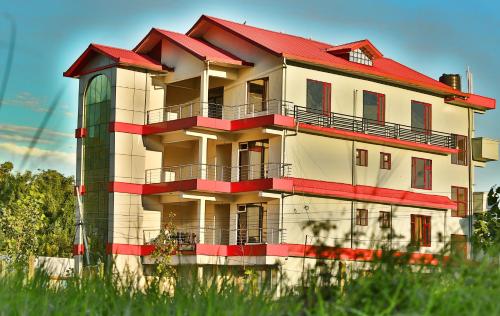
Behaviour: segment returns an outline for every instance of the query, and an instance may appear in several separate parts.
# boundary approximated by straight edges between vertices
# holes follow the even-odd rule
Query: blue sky
[[[120,1],[116,0],[100,1],[27,0],[3,2],[0,8],[0,75],[3,75],[9,42],[9,23],[3,14],[9,14],[17,23],[17,34],[13,67],[0,113],[0,161],[11,160],[19,167],[22,156],[56,94],[62,90],[63,95],[25,169],[54,168],[66,174],[74,174],[75,141],[73,136],[76,120],[78,81],[61,75],[91,42],[131,49],[153,26],[184,33],[203,13],[266,28],[337,44],[368,38],[387,56],[435,78],[444,72],[464,74],[466,65],[470,66],[474,74],[474,85],[476,93],[500,99],[500,59],[496,55],[500,50],[500,3],[485,0],[471,1],[308,1],[235,1],[172,1],[162,0]],[[476,119],[477,134],[500,139],[500,110],[489,112]],[[485,169],[476,168],[477,189],[484,190],[500,181],[500,163],[494,162]]]

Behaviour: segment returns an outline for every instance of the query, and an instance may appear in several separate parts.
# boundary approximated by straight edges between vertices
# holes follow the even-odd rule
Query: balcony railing
[[[364,118],[332,112],[328,113],[296,105],[290,102],[281,100],[268,100],[260,103],[246,104],[232,106],[210,103],[191,102],[148,111],[147,116],[147,124],[169,121],[188,117],[201,116],[232,120],[272,114],[277,114],[294,117],[297,122],[318,126],[334,128],[363,134],[371,135],[417,143],[456,149],[456,135],[432,130],[418,128],[401,124],[371,120]]]
[[[184,249],[188,248],[183,246],[199,244],[199,234],[204,233],[204,244],[212,244],[229,245],[231,236],[234,238],[237,244],[276,244],[283,243],[286,235],[284,229],[273,228],[251,227],[243,229],[235,229],[213,228],[206,227],[201,229],[197,227],[189,227],[185,228],[180,228],[176,231],[171,233],[166,233],[168,238]],[[143,231],[144,244],[153,244],[161,231],[160,229],[149,229]]]
[[[325,113],[321,111],[316,111],[295,105],[293,111],[293,115],[297,122],[318,126],[332,128],[370,135],[378,136],[386,138],[398,139],[411,142],[431,145],[449,148],[456,148],[456,138],[453,134],[418,128],[400,124],[385,122],[381,122],[353,116],[336,113]]]
[[[261,102],[237,105],[232,106],[213,103],[191,102],[147,111],[147,124],[151,124],[196,116],[201,116],[222,119],[233,120],[272,114],[291,115],[294,105],[290,102],[272,99]]]
[[[145,175],[145,183],[148,184],[169,182],[194,179],[203,179],[219,181],[232,182],[269,178],[276,178],[289,177],[291,174],[291,164],[277,163],[265,163],[261,164],[246,165],[233,167],[229,166],[202,164],[191,164],[151,169],[146,170]]]

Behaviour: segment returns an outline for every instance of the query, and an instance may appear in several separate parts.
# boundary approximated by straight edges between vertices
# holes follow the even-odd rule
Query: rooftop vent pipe
[[[439,77],[439,81],[453,88],[454,89],[461,91],[461,79],[459,74],[443,74]]]

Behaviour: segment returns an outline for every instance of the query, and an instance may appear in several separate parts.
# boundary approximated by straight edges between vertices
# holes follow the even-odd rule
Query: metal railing
[[[208,228],[210,227],[205,227],[201,229],[198,227],[182,227],[177,229],[177,231],[170,233],[167,232],[167,237],[175,242],[178,246],[189,245],[194,245],[200,242],[199,234],[204,234],[204,244],[212,244],[229,245],[230,243],[231,237],[233,237],[237,244],[276,244],[283,243],[286,236],[284,229],[274,228],[251,227],[244,229]],[[160,229],[148,229],[143,231],[144,244],[153,244],[161,231]]]
[[[276,178],[289,177],[291,174],[291,164],[277,163],[265,163],[239,166],[234,167],[228,166],[204,164],[189,164],[185,165],[162,167],[164,168],[149,169],[145,171],[145,183],[148,184],[169,182],[194,179],[203,179],[228,182],[236,182],[250,180],[269,178]]]
[[[271,114],[277,114],[294,117],[297,122],[313,125],[333,128],[394,139],[449,148],[456,148],[456,135],[432,130],[418,128],[401,124],[371,120],[366,118],[331,112],[326,113],[322,111],[296,105],[288,101],[272,99],[261,102],[231,106],[212,103],[191,102],[147,111],[147,124],[151,124],[161,122],[196,116],[200,116],[231,120],[253,117]]]
[[[147,111],[146,120],[146,124],[152,124],[162,122],[175,120],[189,117],[200,116],[222,119],[233,120],[272,114],[290,115],[293,111],[293,103],[281,100],[271,99],[260,102],[237,105],[226,105],[204,102],[190,102]]]
[[[400,124],[370,120],[365,118],[336,113],[325,113],[322,111],[318,111],[295,105],[293,112],[293,116],[298,123],[302,123],[319,126],[333,128],[370,135],[379,136],[386,138],[398,139],[406,141],[443,147],[450,148],[456,148],[456,137],[454,134],[435,131],[434,130],[422,129]]]

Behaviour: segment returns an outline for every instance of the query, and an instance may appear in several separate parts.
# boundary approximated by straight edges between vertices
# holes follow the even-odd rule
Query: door
[[[268,83],[268,78],[264,78],[260,79],[254,80],[248,82],[248,101],[247,114],[262,112],[267,110],[267,105]]]
[[[263,225],[264,219],[264,208],[262,204],[247,204],[238,206],[238,235],[237,240],[238,244],[255,243],[260,243],[264,242],[264,229]]]
[[[222,119],[223,109],[223,102],[224,87],[215,87],[217,88],[213,88],[209,89],[208,94],[208,117]]]
[[[266,170],[266,163],[268,160],[268,149],[269,147],[268,140],[261,140],[259,141],[255,141],[240,143],[239,150],[239,179],[240,181],[257,179],[261,179],[267,177]]]

